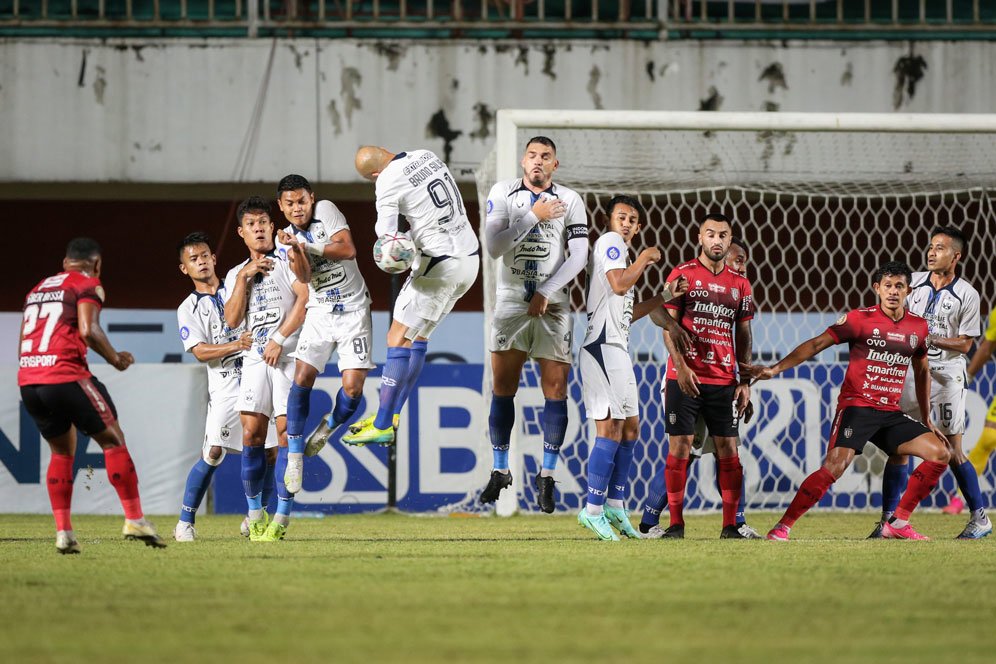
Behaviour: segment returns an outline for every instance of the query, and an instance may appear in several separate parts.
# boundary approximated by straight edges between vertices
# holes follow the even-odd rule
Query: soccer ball
[[[402,273],[410,268],[415,258],[416,250],[413,242],[407,234],[397,234],[380,236],[374,245],[373,252],[374,261],[381,270],[390,274]]]

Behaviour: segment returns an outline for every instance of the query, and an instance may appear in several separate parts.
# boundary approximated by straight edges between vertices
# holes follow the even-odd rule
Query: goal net
[[[637,302],[658,292],[669,269],[697,255],[697,222],[707,211],[720,210],[735,220],[734,234],[745,240],[758,315],[753,320],[755,360],[764,363],[778,359],[800,342],[819,333],[843,311],[874,303],[870,273],[885,260],[902,260],[921,270],[931,229],[945,224],[961,227],[970,239],[959,273],[982,293],[983,321],[996,301],[996,217],[992,201],[996,156],[996,116],[837,114],[499,111],[496,149],[477,174],[482,219],[492,183],[521,176],[519,163],[527,138],[544,134],[556,141],[560,166],[554,180],[578,190],[590,214],[592,243],[605,228],[607,200],[619,193],[636,194],[648,213],[633,249],[657,246],[665,258],[647,271],[637,286]],[[755,419],[741,427],[748,510],[785,508],[805,476],[820,466],[846,364],[848,347],[842,344],[774,380],[754,385]],[[659,390],[667,356],[658,328],[645,319],[633,324],[631,344],[641,398],[641,427],[627,507],[641,510],[653,475],[663,472],[666,438]],[[515,481],[498,504],[498,514],[538,511],[533,480],[542,459],[542,397],[537,365],[528,363],[520,385],[510,458]],[[575,353],[584,336],[584,275],[573,283],[575,361],[569,388],[570,423],[556,477],[558,510],[578,510],[584,498],[586,461],[595,426],[585,415]],[[879,507],[884,455],[870,444],[820,505],[838,508]],[[689,509],[711,510],[720,507],[713,456],[706,456],[690,470],[686,502]],[[996,372],[990,364],[970,388],[965,446],[970,449],[981,431]],[[497,262],[484,255],[485,340],[489,339]],[[955,483],[949,472],[925,506],[943,506]],[[490,403],[491,374],[486,360],[484,383],[485,412]],[[991,495],[996,478],[990,469],[981,481],[984,494]],[[480,509],[476,493],[468,496],[456,509]],[[491,458],[486,430],[481,437],[480,459]]]

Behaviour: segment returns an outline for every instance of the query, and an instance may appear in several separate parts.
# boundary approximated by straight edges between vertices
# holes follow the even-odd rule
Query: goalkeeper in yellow
[[[984,428],[976,444],[968,455],[968,459],[975,469],[979,476],[982,476],[987,466],[989,458],[996,448],[996,396],[989,407]],[[978,373],[990,359],[996,350],[996,307],[989,315],[988,326],[981,342],[967,369],[968,383],[972,382]],[[960,496],[954,495],[943,511],[950,514],[959,514],[964,508],[965,504]]]

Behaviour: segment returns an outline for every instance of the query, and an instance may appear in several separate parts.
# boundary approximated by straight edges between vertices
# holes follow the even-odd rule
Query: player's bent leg
[[[893,515],[908,481],[909,471],[909,459],[907,455],[890,454],[883,471],[882,490],[882,510],[880,519],[867,539],[882,539],[883,526]]]
[[[842,475],[853,460],[855,455],[855,450],[845,447],[832,447],[827,453],[823,466],[805,479],[796,494],[783,516],[767,535],[767,539],[777,541],[788,541],[791,527],[799,518],[820,501],[835,481]]]
[[[944,443],[931,432],[927,432],[899,445],[895,452],[919,457],[923,460],[911,473],[907,487],[895,511],[894,515],[883,527],[882,536],[887,539],[905,539],[924,540],[928,538],[915,531],[909,523],[910,516],[917,506],[933,489],[950,460],[950,453]]]
[[[345,444],[363,446],[374,443],[388,446],[395,442],[394,421],[394,409],[403,387],[403,383],[411,360],[411,341],[405,337],[409,327],[394,319],[388,334],[387,358],[383,369],[379,395],[380,401],[375,415],[366,417],[350,427],[348,433],[341,439]]]
[[[336,396],[332,411],[322,419],[318,426],[307,438],[304,452],[304,456],[315,456],[322,450],[337,429],[351,418],[356,411],[362,399],[362,392],[368,369],[344,369],[342,373],[342,386]]]

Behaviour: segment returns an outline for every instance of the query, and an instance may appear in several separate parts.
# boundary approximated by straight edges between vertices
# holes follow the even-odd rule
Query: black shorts
[[[735,385],[717,385],[699,384],[699,397],[686,396],[681,390],[676,379],[668,379],[665,384],[664,400],[665,422],[665,430],[670,435],[694,435],[696,431],[696,422],[701,415],[704,421],[709,434],[714,437],[738,437],[739,418],[734,403]]]
[[[899,446],[931,431],[926,426],[899,411],[885,411],[869,407],[850,406],[837,409],[828,444],[828,451],[836,447],[845,447],[855,450],[856,454],[861,454],[866,443],[871,442],[888,454],[896,454]]]
[[[104,385],[95,376],[73,382],[46,384],[25,385],[20,388],[21,398],[27,411],[31,415],[43,437],[50,439],[66,433],[73,424],[85,434],[91,436],[101,432],[116,421],[117,417],[116,409]]]

